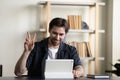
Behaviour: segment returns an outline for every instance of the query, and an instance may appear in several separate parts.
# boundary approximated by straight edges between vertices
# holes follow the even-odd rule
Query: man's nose
[[[57,41],[58,40],[59,40],[60,37],[58,33],[56,36]]]

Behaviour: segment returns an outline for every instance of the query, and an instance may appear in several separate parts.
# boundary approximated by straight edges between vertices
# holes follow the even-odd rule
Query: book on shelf
[[[103,74],[87,74],[87,78],[100,79],[109,79],[111,77],[109,75]]]
[[[89,42],[84,43],[86,44],[87,52],[88,53],[87,56],[92,57],[91,47]]]
[[[72,46],[76,47],[77,51],[78,51],[79,57],[92,57],[91,49],[90,44],[89,42],[76,42],[72,41],[74,42],[68,42],[66,43]]]
[[[68,15],[68,22],[71,30],[72,29],[81,29],[82,21],[82,16],[78,15]]]

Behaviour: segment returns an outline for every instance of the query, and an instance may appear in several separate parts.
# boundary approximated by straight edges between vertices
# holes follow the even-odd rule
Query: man
[[[49,26],[49,30],[50,36],[47,38],[39,42],[36,42],[34,43],[36,36],[36,34],[35,33],[32,39],[31,38],[30,33],[27,33],[27,36],[26,41],[24,45],[24,50],[22,55],[18,61],[15,68],[15,72],[14,70],[16,76],[20,76],[26,71],[28,71],[28,76],[30,76],[44,78],[45,62],[46,59],[72,59],[74,60],[73,73],[74,77],[77,78],[81,76],[83,76],[83,69],[81,65],[82,65],[79,58],[77,51],[75,47],[71,46],[68,45],[63,42],[64,38],[67,33],[69,29],[69,26],[66,20],[62,18],[55,18],[50,22]]]

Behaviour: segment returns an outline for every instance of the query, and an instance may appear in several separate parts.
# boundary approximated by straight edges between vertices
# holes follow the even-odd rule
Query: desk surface
[[[41,80],[39,78],[35,78],[23,77],[0,77],[0,80]],[[78,80],[120,80],[120,77],[112,77],[109,79],[92,79],[84,77],[79,78],[81,79],[77,79]],[[76,79],[53,79],[56,80],[76,80]],[[44,79],[47,80],[54,80],[52,79]]]

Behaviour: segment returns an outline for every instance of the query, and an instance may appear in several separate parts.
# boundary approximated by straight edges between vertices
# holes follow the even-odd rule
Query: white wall
[[[119,36],[120,32],[120,26],[119,28],[120,24],[120,21],[119,23],[120,19],[120,14],[119,16],[120,12],[120,0],[115,0],[117,1],[114,0],[113,3],[113,51],[112,55],[114,56],[113,59],[113,64],[119,61],[116,60],[120,59],[120,46],[119,48],[120,44],[120,34]]]
[[[1,47],[0,52],[0,64],[4,65],[3,66],[3,76],[14,76],[14,68],[15,64],[19,58],[22,53],[23,49],[23,44],[25,40],[27,30],[28,31],[35,31],[39,29],[39,26],[36,25],[38,24],[36,20],[37,19],[36,16],[37,15],[36,11],[36,7],[35,5],[41,0],[0,0],[0,49]],[[66,0],[67,1],[74,1],[72,0]],[[73,0],[75,1],[79,1],[80,0]],[[85,0],[83,1],[87,1],[89,0]],[[66,1],[64,0],[62,0],[62,1]],[[95,0],[90,0],[93,1]],[[55,0],[57,1],[59,1],[57,0]],[[59,0],[60,2],[61,0]]]
[[[34,5],[38,2],[40,1],[38,0],[0,0],[0,64],[4,65],[3,66],[3,76],[9,76],[14,75],[14,67],[16,62],[20,56],[23,50],[23,44],[25,40],[27,30],[28,31],[33,31],[37,29],[36,26],[36,9]]]

